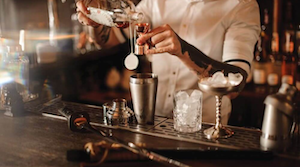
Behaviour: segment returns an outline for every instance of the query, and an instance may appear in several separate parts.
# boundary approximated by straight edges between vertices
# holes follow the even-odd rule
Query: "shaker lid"
[[[272,105],[274,107],[278,110],[289,116],[292,116],[293,114],[293,108],[292,101],[294,97],[296,94],[297,90],[294,86],[287,84],[283,83],[280,88],[278,92],[278,93],[267,96],[267,97],[264,102],[264,103],[268,105]]]
[[[130,75],[130,83],[137,84],[142,84],[157,83],[158,81],[158,76],[156,74],[150,73],[139,73],[135,74],[134,73],[131,77]]]
[[[286,95],[280,94],[273,94],[275,95],[271,95],[267,96],[267,97],[264,102],[265,104],[273,106],[275,108],[280,111],[289,116],[292,116],[293,108],[290,102],[285,96]]]

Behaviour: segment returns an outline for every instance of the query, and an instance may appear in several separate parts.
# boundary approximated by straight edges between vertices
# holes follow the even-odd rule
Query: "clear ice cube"
[[[175,100],[185,100],[189,98],[189,96],[187,92],[185,91],[179,91],[179,92],[175,94]]]
[[[227,80],[223,73],[219,71],[219,72],[214,73],[210,81],[212,84],[218,83],[221,84],[225,84],[223,85],[227,84]]]
[[[243,77],[240,73],[232,74],[234,73],[229,73],[228,76],[229,83],[234,86],[238,85],[239,84],[240,84],[243,79]]]
[[[193,92],[191,94],[191,98],[195,99],[193,98],[195,98],[199,100],[201,98],[202,94],[203,93],[199,90],[193,90]]]

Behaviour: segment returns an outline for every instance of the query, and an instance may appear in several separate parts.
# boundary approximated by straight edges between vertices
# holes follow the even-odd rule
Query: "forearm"
[[[95,28],[94,29],[94,40],[103,48],[110,48],[119,44],[120,44],[120,42],[116,36],[114,32],[112,27],[109,27],[101,25],[99,27]]]
[[[239,87],[239,91],[241,91],[244,87],[246,83],[247,76],[247,72],[241,68],[236,66],[217,61],[209,57],[193,46],[189,44],[185,41],[179,37],[178,36],[181,46],[183,55],[178,57],[189,67],[189,68],[197,73],[200,78],[205,77],[211,76],[214,73],[218,71],[222,71],[226,75],[229,73],[240,73],[243,77],[243,81],[240,83]],[[189,54],[184,54],[184,53],[188,53]]]

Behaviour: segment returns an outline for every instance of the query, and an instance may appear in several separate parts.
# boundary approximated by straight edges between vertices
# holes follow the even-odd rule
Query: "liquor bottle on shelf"
[[[295,83],[298,90],[300,91],[300,11],[298,10],[296,14],[296,18],[297,22],[296,27],[296,38],[295,49],[297,56],[297,70],[296,79]],[[298,1],[297,2],[300,6],[300,2]]]
[[[298,46],[297,49],[297,69],[296,78],[295,85],[300,92],[300,46]],[[300,31],[299,34],[300,36]]]
[[[285,14],[286,12],[285,18],[285,22],[282,36],[282,40],[281,47],[283,55],[282,56],[282,77],[281,81],[282,83],[295,84],[296,76],[296,70],[297,64],[296,60],[297,60],[295,52],[295,39],[296,41],[295,27],[293,22],[292,7],[292,1],[288,1],[286,4],[286,9]]]
[[[100,24],[111,27],[123,28],[127,28],[129,26],[130,22],[139,22],[143,20],[143,13],[137,12],[135,11],[135,7],[134,3],[129,0],[99,0],[93,3],[96,3],[94,4],[90,3],[88,8],[90,12],[87,16],[91,19]]]
[[[263,55],[261,44],[261,39],[259,39],[257,44],[256,47],[254,58],[253,67],[253,80],[254,84],[261,85],[266,84],[267,75],[266,72],[266,59]]]
[[[279,36],[277,32],[273,32],[272,35],[271,49],[271,53],[268,56],[268,58],[271,64],[270,72],[268,76],[268,84],[271,86],[276,86],[280,85],[281,72],[282,58],[281,54],[279,52]]]
[[[255,84],[262,85],[267,83],[267,78],[269,73],[269,69],[270,63],[268,60],[268,55],[270,54],[271,48],[271,30],[269,24],[269,20],[268,11],[266,8],[264,11],[264,21],[261,27],[262,31],[261,32],[260,37],[256,45],[254,59],[253,79],[253,81]]]

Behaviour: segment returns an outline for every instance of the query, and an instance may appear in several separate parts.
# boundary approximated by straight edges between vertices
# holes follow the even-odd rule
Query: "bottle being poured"
[[[98,0],[96,6],[89,6],[88,9],[91,13],[86,16],[88,17],[97,23],[103,25],[111,27],[124,28],[128,28],[129,26],[130,49],[130,54],[126,57],[124,62],[125,66],[128,70],[132,70],[136,69],[139,63],[139,61],[137,57],[134,53],[134,41],[133,33],[135,36],[135,34],[132,29],[132,23],[140,23],[143,19],[143,13],[137,12],[135,10],[135,5],[129,0]]]

